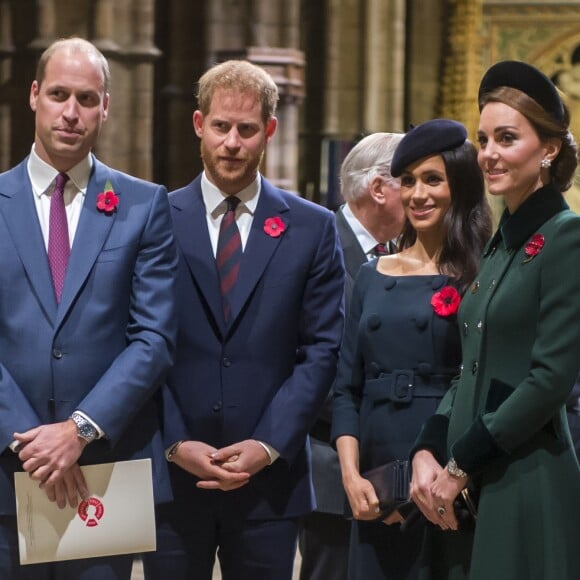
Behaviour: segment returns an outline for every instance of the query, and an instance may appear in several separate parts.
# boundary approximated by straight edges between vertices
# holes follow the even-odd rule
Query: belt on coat
[[[414,397],[442,397],[448,388],[453,375],[447,374],[440,374],[420,375],[411,370],[395,370],[390,373],[382,373],[376,378],[366,378],[363,395],[369,397],[376,401],[389,400],[395,403],[410,403]]]

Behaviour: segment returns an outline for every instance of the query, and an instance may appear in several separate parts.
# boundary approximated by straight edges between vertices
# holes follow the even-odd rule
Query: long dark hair
[[[484,179],[477,162],[477,150],[471,142],[467,141],[462,145],[452,150],[441,152],[445,167],[451,195],[451,205],[444,217],[445,236],[438,261],[439,271],[453,278],[462,294],[474,279],[477,272],[482,251],[492,232],[491,211],[485,195]],[[399,249],[409,247],[416,241],[417,233],[406,218],[399,243]]]

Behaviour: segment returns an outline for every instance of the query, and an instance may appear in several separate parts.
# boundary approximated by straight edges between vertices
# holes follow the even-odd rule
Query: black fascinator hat
[[[407,166],[423,158],[458,148],[465,143],[467,136],[467,130],[461,123],[448,119],[434,119],[416,126],[409,130],[400,142],[393,156],[391,164],[391,175],[398,178]]]
[[[478,94],[479,104],[483,95],[499,87],[505,86],[519,90],[527,95],[535,101],[558,121],[564,122],[565,118],[564,107],[556,86],[545,74],[531,65],[520,61],[501,61],[491,66],[484,75],[481,81]],[[481,112],[481,103],[479,107]]]

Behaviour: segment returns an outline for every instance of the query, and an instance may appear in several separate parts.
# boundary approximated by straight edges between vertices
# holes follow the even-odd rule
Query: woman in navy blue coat
[[[455,314],[463,291],[473,278],[484,245],[490,233],[491,221],[475,151],[462,124],[450,120],[436,119],[413,128],[402,140],[394,156],[391,170],[394,177],[401,176],[401,197],[406,217],[398,254],[383,257],[363,265],[356,281],[336,379],[333,415],[333,436],[340,458],[343,482],[354,518],[349,559],[349,578],[407,580],[415,577],[420,544],[420,529],[402,533],[392,517],[385,522],[378,520],[378,500],[372,484],[360,473],[396,459],[406,459],[422,424],[436,409],[453,376],[458,373],[461,356],[459,334]]]

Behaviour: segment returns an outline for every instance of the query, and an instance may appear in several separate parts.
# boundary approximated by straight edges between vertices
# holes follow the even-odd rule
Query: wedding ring
[[[437,509],[438,514],[442,517],[446,514],[446,510],[445,507],[441,506],[440,505]]]

